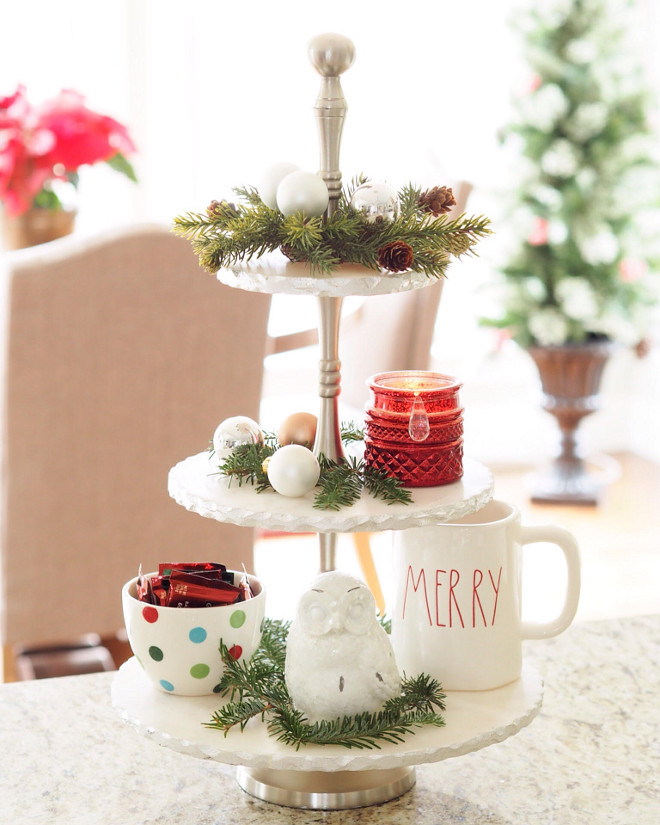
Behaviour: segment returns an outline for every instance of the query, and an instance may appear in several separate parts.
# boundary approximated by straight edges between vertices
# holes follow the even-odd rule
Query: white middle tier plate
[[[184,459],[170,470],[168,482],[169,494],[175,501],[191,511],[208,518],[250,527],[267,525],[272,530],[288,532],[371,532],[431,525],[461,518],[481,509],[491,500],[493,493],[493,476],[485,466],[468,458],[463,460],[464,474],[462,479],[449,485],[411,489],[413,501],[409,504],[388,504],[364,492],[354,505],[335,511],[314,509],[314,490],[301,498],[288,498],[270,490],[258,494],[252,485],[239,486],[218,475],[207,451]]]

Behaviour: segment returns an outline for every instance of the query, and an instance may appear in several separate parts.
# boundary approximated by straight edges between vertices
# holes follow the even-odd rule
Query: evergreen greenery
[[[308,261],[312,275],[330,275],[342,262],[350,262],[380,272],[379,252],[385,245],[399,240],[412,248],[414,269],[435,278],[444,276],[451,258],[473,253],[477,241],[489,233],[489,220],[484,217],[436,217],[419,206],[420,190],[410,185],[403,188],[399,194],[401,208],[395,220],[370,223],[349,205],[352,193],[367,178],[359,177],[344,188],[337,208],[329,219],[321,217],[307,217],[301,212],[288,216],[267,207],[262,201],[256,189],[248,186],[234,189],[240,203],[214,202],[204,214],[188,213],[174,218],[174,231],[190,240],[203,268],[211,273],[283,248],[292,260]]]
[[[319,481],[319,490],[315,496],[314,508],[338,510],[342,507],[353,505],[359,498],[363,488],[373,496],[390,504],[395,503],[409,504],[413,500],[410,491],[403,486],[399,479],[387,475],[382,471],[372,467],[367,467],[363,459],[351,457],[342,462],[335,462],[322,457],[320,462],[321,466],[321,475]]]
[[[444,720],[439,712],[445,709],[445,696],[438,682],[425,674],[403,679],[401,695],[387,701],[380,712],[361,714],[310,724],[302,714],[294,708],[285,684],[284,667],[289,623],[265,619],[261,645],[249,662],[239,662],[232,657],[226,646],[221,643],[220,649],[224,665],[224,672],[217,690],[223,697],[229,697],[230,701],[213,714],[206,727],[222,730],[226,735],[237,724],[242,731],[251,719],[259,717],[265,722],[269,735],[297,749],[306,744],[339,745],[348,748],[366,749],[380,748],[379,742],[401,743],[408,734],[423,725],[444,726]]]
[[[321,471],[313,506],[318,509],[335,510],[350,506],[360,498],[362,489],[390,504],[395,503],[411,504],[412,495],[397,478],[390,477],[380,470],[366,466],[364,460],[351,457],[339,462],[320,456],[319,462]],[[219,473],[235,481],[240,486],[244,484],[253,485],[258,493],[272,488],[268,479],[265,462],[279,447],[277,437],[271,433],[265,433],[263,445],[250,444],[237,446],[228,457],[219,463]],[[363,431],[352,424],[341,424],[340,431],[342,441],[346,442],[363,440]]]
[[[503,311],[484,323],[508,329],[519,344],[557,345],[606,338],[635,345],[644,335],[650,308],[657,297],[657,277],[646,274],[660,263],[658,226],[659,184],[657,152],[649,124],[650,101],[641,74],[626,48],[622,21],[630,21],[631,4],[625,0],[552,0],[530,5],[515,23],[524,43],[531,76],[528,91],[516,100],[516,117],[504,132],[505,143],[513,152],[518,172],[513,200],[500,234],[512,230],[511,251],[503,268]]]

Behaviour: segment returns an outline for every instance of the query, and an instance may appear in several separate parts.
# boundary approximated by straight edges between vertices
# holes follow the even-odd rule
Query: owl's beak
[[[329,632],[337,631],[343,629],[343,623],[342,625],[341,617],[335,614],[331,617],[330,621]]]

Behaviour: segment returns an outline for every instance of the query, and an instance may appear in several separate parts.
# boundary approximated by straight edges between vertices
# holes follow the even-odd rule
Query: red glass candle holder
[[[374,467],[400,479],[406,487],[436,486],[454,482],[463,476],[463,410],[460,405],[459,396],[460,383],[453,377],[430,372],[406,371],[383,373],[373,376],[368,383],[371,393],[365,416],[365,461],[368,466]]]

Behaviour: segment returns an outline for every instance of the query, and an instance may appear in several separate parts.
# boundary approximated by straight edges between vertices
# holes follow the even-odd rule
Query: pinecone
[[[393,272],[400,272],[408,269],[412,266],[413,258],[413,250],[408,244],[402,241],[396,241],[387,244],[379,250],[378,257],[378,261],[380,266]]]
[[[288,258],[293,262],[302,262],[306,260],[306,258],[304,254],[295,250],[291,245],[287,244],[282,244],[280,247],[281,252]]]
[[[454,197],[452,189],[445,186],[437,187],[437,186],[420,194],[418,203],[422,211],[431,213],[437,217],[450,211],[452,207],[456,205],[456,201]]]
[[[208,217],[213,218],[222,214],[224,208],[226,208],[238,215],[238,211],[235,204],[228,202],[225,200],[221,201],[213,200],[209,205],[206,210]]]

